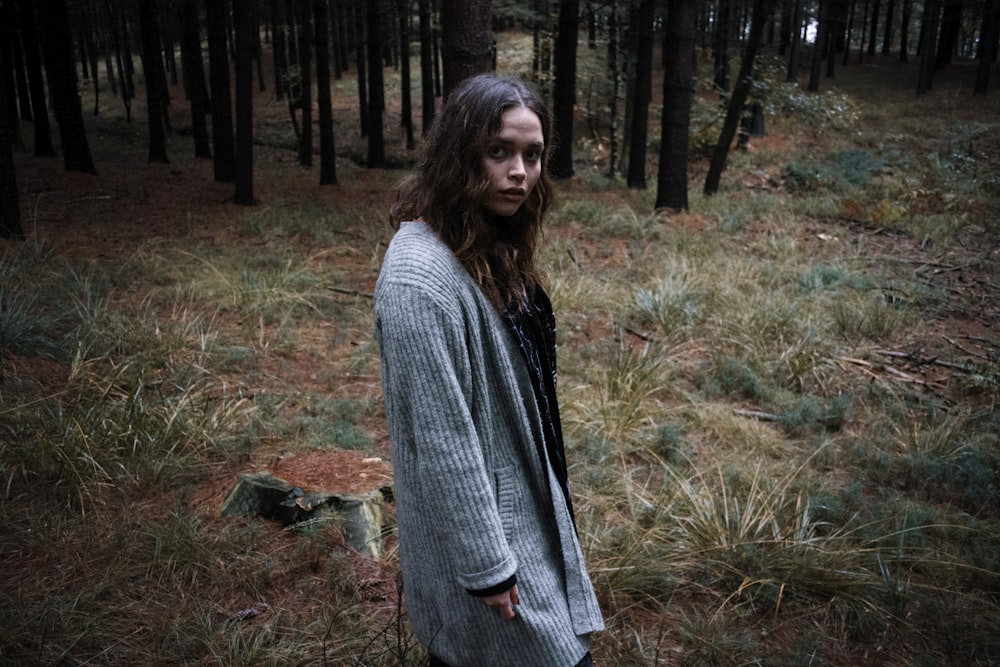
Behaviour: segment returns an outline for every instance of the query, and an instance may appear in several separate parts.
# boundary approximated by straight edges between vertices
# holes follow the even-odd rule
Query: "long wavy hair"
[[[402,182],[389,215],[394,228],[405,220],[423,219],[452,250],[455,256],[498,309],[519,309],[524,299],[541,280],[535,265],[535,254],[541,231],[542,220],[552,201],[552,184],[548,172],[551,136],[551,120],[545,104],[535,91],[519,79],[495,74],[483,74],[466,79],[452,91],[425,138],[417,173]],[[513,216],[500,218],[484,207],[492,187],[482,162],[492,139],[501,132],[503,112],[515,107],[524,107],[535,113],[541,122],[545,142],[541,158],[541,176],[526,200]]]

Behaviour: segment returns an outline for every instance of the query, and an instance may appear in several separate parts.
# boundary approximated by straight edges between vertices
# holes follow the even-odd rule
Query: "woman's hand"
[[[520,600],[517,586],[515,583],[508,591],[498,594],[481,598],[486,605],[498,613],[502,620],[507,620],[514,618],[516,614],[514,607],[520,604]]]

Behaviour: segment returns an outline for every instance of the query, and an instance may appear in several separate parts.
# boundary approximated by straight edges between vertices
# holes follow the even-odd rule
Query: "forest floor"
[[[33,159],[27,151],[16,156],[23,225],[30,241],[68,259],[115,267],[129,266],[137,254],[154,254],[167,245],[179,243],[200,248],[240,248],[250,257],[269,240],[248,230],[254,217],[265,217],[280,204],[367,211],[371,214],[330,232],[337,243],[312,249],[313,268],[334,275],[333,297],[352,307],[365,308],[379,267],[369,248],[371,238],[388,238],[386,211],[395,185],[407,171],[365,169],[358,157],[366,154],[365,141],[356,128],[353,71],[335,85],[335,103],[338,185],[318,186],[318,154],[311,169],[298,165],[287,105],[268,91],[256,93],[255,208],[234,205],[232,184],[214,182],[211,161],[194,159],[191,138],[178,133],[189,124],[182,89],[172,87],[170,164],[147,162],[143,99],[133,100],[131,122],[125,120],[119,101],[103,91],[101,116],[87,121],[97,175],[63,172],[60,158]],[[959,399],[962,391],[947,378],[954,371],[934,360],[952,357],[957,345],[967,354],[985,358],[995,355],[1000,333],[1000,277],[976,271],[982,257],[1000,254],[996,230],[954,245],[938,267],[930,267],[937,281],[954,295],[956,305],[928,330],[926,337],[907,350],[923,383],[948,388]],[[230,383],[249,393],[286,393],[295,388],[325,392],[332,396],[378,398],[378,377],[366,371],[334,381],[317,366],[315,354],[290,350],[270,358],[251,382],[234,372]],[[880,104],[891,81],[895,97],[913,94],[917,64],[878,57],[839,71],[835,83],[861,106]],[[994,89],[987,104],[966,104],[975,68],[957,64],[938,74],[934,93],[940,113],[954,120],[1000,122],[1000,97]],[[576,154],[578,177],[557,184],[558,199],[584,197],[641,208],[650,196],[620,188],[594,189],[592,179],[605,165],[606,151],[588,140]],[[898,262],[926,263],[920,239],[881,228],[876,222],[852,218],[848,209],[841,220],[852,236]],[[395,578],[391,565],[359,557],[353,559],[367,601],[391,615],[395,601]],[[370,337],[369,332],[342,332],[330,342],[331,324],[320,320],[299,334],[302,340],[326,344],[326,363],[341,368]],[[69,379],[68,365],[6,357],[4,373],[30,378],[42,395],[58,394]],[[341,452],[302,460],[301,474],[323,475],[331,486],[355,484],[358,474]],[[233,484],[235,470],[225,469],[208,476],[191,499],[209,521],[225,522],[214,512]],[[417,154],[403,145],[397,95],[387,96],[386,129],[388,159],[399,165],[412,164]],[[773,132],[751,141],[749,150],[780,153],[808,142],[821,154],[833,149],[822,134],[788,136]],[[784,187],[778,174],[729,169],[722,179],[750,191]],[[375,452],[389,460],[388,436],[381,411],[374,411],[363,427],[373,438]],[[253,470],[284,453],[286,442],[260,443],[242,471]],[[1000,175],[1000,134],[978,139],[974,150]],[[277,594],[269,600],[271,607],[309,605],[303,582],[290,579],[284,600]],[[663,224],[698,228],[711,223],[696,214],[663,214]],[[161,513],[172,505],[171,490],[159,489],[160,496],[133,499],[143,507]],[[83,530],[58,546],[62,553],[86,552],[93,535]],[[19,577],[32,567],[60,568],[60,556],[53,554],[18,564]],[[708,161],[703,157],[691,160],[691,188],[697,198]],[[626,253],[603,253],[611,269],[631,261]],[[1000,224],[995,211],[967,211],[993,226]],[[122,302],[147,298],[141,289],[114,295]],[[589,249],[596,258],[615,240],[605,238]],[[735,233],[746,236],[748,245],[759,231],[750,226]],[[614,336],[610,325],[593,336]],[[801,230],[804,235],[824,234],[821,228]],[[655,172],[650,172],[650,189],[655,188]],[[273,540],[284,539],[275,525]],[[419,127],[419,105],[413,119]],[[30,139],[30,125],[22,129]]]

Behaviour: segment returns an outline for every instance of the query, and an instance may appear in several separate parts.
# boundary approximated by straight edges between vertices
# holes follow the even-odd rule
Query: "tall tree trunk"
[[[12,9],[9,0],[3,0],[3,8],[4,25],[1,29],[2,37],[0,64],[3,68],[4,76],[0,84],[0,238],[5,239],[23,240],[25,236],[22,228],[19,204],[19,191],[16,179],[13,151],[14,127],[16,120],[16,104],[12,104],[13,86],[13,77],[7,75],[12,64],[12,38],[14,34],[14,23],[9,20]]]
[[[909,29],[911,20],[912,4],[913,0],[903,0],[903,4],[900,29],[900,49],[899,62],[908,62],[908,45]]]
[[[943,14],[940,25],[939,40],[934,66],[939,67],[950,63],[958,45],[962,21],[962,0],[944,0]]]
[[[34,157],[55,157],[47,108],[44,80],[36,20],[32,3],[18,1],[17,6],[19,23],[30,95],[31,117],[25,120],[34,120]]]
[[[401,124],[405,132],[407,149],[413,149],[416,145],[414,133],[412,111],[412,99],[410,63],[410,29],[409,25],[410,13],[408,0],[397,0],[397,10],[399,26],[401,69],[400,75],[401,81]]]
[[[369,0],[357,0],[352,4],[353,20],[355,28],[355,44],[360,123],[360,137],[368,137],[370,114],[369,109],[367,65],[367,29],[365,23],[367,4]]]
[[[752,84],[752,73],[768,13],[771,0],[754,0],[750,29],[743,55],[737,83],[731,98],[719,141],[714,150],[704,189],[705,195],[711,195],[717,192],[730,147],[738,126],[744,105],[748,97]]]
[[[214,158],[213,165],[215,181],[233,183],[236,178],[236,153],[233,134],[233,118],[226,31],[227,12],[229,4],[227,0],[205,0],[211,95],[212,135]]]
[[[559,7],[558,29],[555,48],[555,80],[553,92],[553,130],[555,145],[550,165],[550,170],[553,177],[559,179],[569,178],[574,175],[573,158],[573,133],[576,97],[576,74],[577,58],[576,53],[579,24],[579,0],[560,0]]]
[[[801,39],[803,19],[803,0],[794,0],[791,35],[791,41],[789,49],[788,62],[786,78],[786,82],[796,82],[798,77],[799,61],[801,50]]]
[[[655,18],[655,0],[641,0],[638,10],[638,25],[636,61],[630,137],[629,142],[627,183],[630,188],[646,189],[646,155],[648,128],[649,104],[651,99],[653,23]]]
[[[446,98],[459,82],[470,76],[491,71],[492,67],[494,46],[492,27],[492,0],[444,0],[440,11],[443,84],[443,97]]]
[[[974,91],[974,95],[987,95],[990,70],[997,56],[1000,45],[1000,0],[986,0],[983,10],[984,14],[981,26],[979,60]]]
[[[287,25],[284,15],[284,3],[280,0],[269,0],[269,11],[272,27],[272,56],[275,87],[275,100],[285,100],[287,91],[287,57],[286,50],[287,46],[286,33]]]
[[[385,162],[384,134],[383,129],[384,96],[383,64],[382,57],[384,43],[381,19],[381,0],[366,0],[367,10],[368,46],[367,50],[369,67],[368,72],[369,103],[368,130],[368,147],[367,166],[370,168],[383,166]]]
[[[75,68],[65,0],[39,0],[38,4],[45,21],[45,61],[54,112],[59,130],[65,170],[96,173],[89,146],[83,121],[81,103],[77,87],[78,81]]]
[[[422,134],[426,134],[433,122],[435,114],[435,99],[433,79],[432,42],[431,8],[429,0],[419,0],[420,50],[421,83],[422,103]]]
[[[159,23],[154,0],[139,0],[139,15],[142,45],[142,60],[145,79],[149,141],[148,152],[148,162],[167,163],[165,120],[165,101],[161,98],[166,86],[160,39]]]
[[[868,38],[867,52],[868,56],[875,56],[876,43],[878,31],[878,23],[880,11],[880,0],[874,0]]]
[[[235,79],[236,115],[236,155],[234,174],[235,178],[234,203],[241,205],[255,205],[253,182],[254,159],[253,152],[253,62],[256,22],[253,2],[236,1],[233,7],[233,12],[236,46]]]
[[[330,86],[330,70],[329,17],[328,0],[314,0],[317,95],[318,109],[318,125],[320,145],[320,185],[337,185],[335,147]]]
[[[663,42],[665,64],[663,86],[663,111],[661,119],[661,137],[655,208],[688,209],[688,180],[687,176],[689,132],[695,63],[695,50],[697,0],[679,0],[671,5],[667,17]]]
[[[729,41],[732,30],[732,0],[718,0],[718,12],[716,21],[713,47],[714,69],[713,81],[718,89],[722,91],[728,91],[730,87]]]
[[[622,51],[622,15],[623,11],[619,5],[619,0],[611,0],[609,8],[608,31],[608,76],[611,82],[611,93],[608,101],[609,115],[609,159],[608,174],[609,178],[613,178],[618,170],[619,152],[619,100],[621,96],[623,72]]]
[[[940,15],[940,6],[937,0],[926,0],[922,22],[919,48],[921,56],[919,66],[917,94],[922,95],[931,90],[936,59],[935,52],[936,38]]]
[[[211,150],[206,118],[207,109],[206,84],[203,62],[197,0],[182,0],[180,9],[182,25],[181,52],[184,82],[187,89],[191,112],[195,157],[200,158],[211,158]]]
[[[884,26],[882,50],[882,55],[886,56],[890,55],[893,36],[893,26],[896,0],[888,0],[887,4],[885,21]]]
[[[299,135],[298,152],[299,165],[312,166],[313,143],[312,138],[312,74],[311,70],[312,56],[312,0],[298,0],[298,37],[299,55],[298,59],[299,69],[299,105],[301,112],[301,130]]]

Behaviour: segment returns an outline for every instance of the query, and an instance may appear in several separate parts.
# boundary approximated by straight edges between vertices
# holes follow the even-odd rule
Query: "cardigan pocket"
[[[494,471],[496,502],[498,513],[508,544],[510,544],[516,534],[515,529],[518,518],[519,500],[516,485],[516,470],[514,466],[507,466]]]

